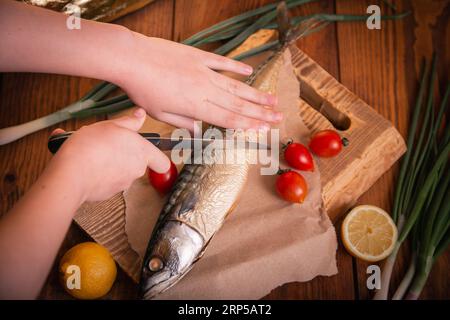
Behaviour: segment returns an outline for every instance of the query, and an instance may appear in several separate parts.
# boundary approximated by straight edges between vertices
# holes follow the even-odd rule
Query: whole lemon
[[[66,252],[60,261],[59,267],[60,277],[60,281],[64,288],[69,294],[78,299],[97,299],[107,294],[111,288],[115,280],[117,273],[116,265],[111,255],[107,249],[97,243],[91,242],[84,242],[73,247]]]

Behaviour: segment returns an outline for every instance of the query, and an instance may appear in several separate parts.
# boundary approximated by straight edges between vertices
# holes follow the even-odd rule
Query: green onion
[[[398,240],[400,244],[405,240],[412,228],[417,219],[422,211],[428,197],[433,194],[436,188],[433,188],[433,184],[435,186],[436,179],[439,179],[439,173],[445,166],[448,159],[449,154],[450,150],[450,144],[449,142],[440,155],[440,156],[433,167],[420,191],[418,197],[414,203],[413,211],[411,213],[408,217],[404,226],[400,233]]]
[[[97,108],[103,107],[114,104],[118,102],[120,102],[131,101],[126,94],[124,94],[122,95],[117,96],[97,102],[95,102],[91,107],[92,109]]]
[[[430,210],[428,219],[425,224],[422,224],[421,232],[419,233],[420,237],[417,241],[419,248],[419,254],[415,264],[417,269],[405,299],[418,299],[422,290],[431,271],[433,265],[436,260],[444,251],[448,247],[449,241],[448,242],[450,202],[448,199],[450,193],[449,189],[450,175],[447,173],[445,178],[441,180],[437,193],[433,200],[433,204]],[[432,236],[433,233],[438,236]]]
[[[412,119],[409,130],[407,142],[407,150],[404,156],[401,164],[400,173],[398,178],[397,183],[395,194],[394,205],[392,215],[393,220],[397,222],[400,203],[402,201],[400,200],[403,190],[403,186],[413,149],[414,138],[417,127],[418,122],[421,109],[422,102],[426,84],[427,68],[424,62],[422,69],[422,74],[419,92],[416,103],[413,113]]]
[[[315,18],[326,21],[333,22],[341,22],[364,21],[370,16],[366,15],[356,15],[334,14],[312,14],[303,16],[293,17],[291,21],[292,26],[298,25],[300,23],[308,19]],[[237,24],[230,28],[204,38],[192,44],[193,46],[198,47],[204,44],[211,43],[219,41],[228,39],[234,37],[243,31],[248,27],[249,23],[245,21]],[[382,15],[380,20],[393,20],[400,19],[410,14],[410,12],[399,13],[401,14],[391,15]],[[275,22],[272,22],[262,28],[266,29],[277,29],[279,25]]]
[[[447,88],[436,116],[434,106],[434,94],[435,80],[437,76],[436,67],[436,55],[433,55],[432,65],[427,86],[427,66],[423,68],[421,83],[411,121],[407,144],[408,148],[401,165],[394,201],[393,216],[397,224],[399,235],[395,248],[384,264],[381,279],[381,288],[375,295],[374,299],[387,299],[390,279],[398,251],[402,243],[411,235],[412,247],[412,257],[407,272],[394,294],[393,299],[401,299],[406,295],[406,299],[417,299],[428,277],[434,262],[445,249],[448,244],[447,240],[450,224],[450,193],[449,188],[450,176],[447,170],[450,151],[450,130],[447,126],[439,144],[438,133],[441,126],[444,114],[448,107],[448,101],[450,93],[450,84]],[[423,103],[425,93],[428,99]],[[423,120],[419,127],[419,119]]]
[[[131,100],[127,99],[122,100],[124,101],[120,101],[113,103],[100,107],[95,107],[71,113],[71,117],[76,118],[84,118],[92,116],[101,115],[107,113],[109,114],[121,111],[131,107],[135,105],[134,104]]]
[[[276,9],[278,3],[275,2],[253,10],[248,11],[221,22],[215,25],[197,33],[184,41],[182,42],[187,45],[192,45],[199,40],[207,35],[218,31],[222,29],[240,22],[246,20],[248,20],[253,17],[268,12],[268,11]],[[287,3],[291,3],[293,0],[288,0]]]
[[[277,14],[276,10],[272,10],[259,18],[251,25],[244,30],[231,40],[225,44],[214,51],[214,53],[218,54],[223,55],[227,53],[239,45],[244,41],[251,35],[257,31],[262,28],[273,20],[274,20]],[[316,0],[299,0],[286,3],[287,8],[291,8],[296,6],[310,2],[314,1]]]
[[[434,87],[436,72],[436,58],[433,57],[432,67],[430,81],[429,95],[427,101],[424,118],[420,131],[419,136],[414,146],[415,152],[413,156],[409,171],[409,175],[400,205],[399,214],[404,214],[409,202],[408,202],[411,197],[413,187],[416,182],[417,177],[427,153],[431,137],[431,133],[429,120],[432,119],[433,109],[433,99]],[[424,139],[427,133],[428,137],[424,144]]]
[[[117,88],[117,86],[104,82],[102,82],[96,86],[78,101],[63,108],[49,115],[18,125],[0,129],[0,145],[6,144],[21,138],[32,133],[69,119],[74,117],[71,115],[82,110],[88,109],[95,105],[99,99],[101,99]]]
[[[409,287],[412,281],[416,271],[416,257],[415,252],[411,258],[411,260],[409,266],[405,275],[400,284],[396,290],[392,298],[392,300],[402,300]]]
[[[80,101],[84,101],[89,99],[94,95],[100,90],[108,85],[108,83],[106,82],[101,82],[97,84],[96,84],[85,96],[80,99]]]
[[[450,230],[447,230],[447,231],[442,240],[438,245],[435,251],[436,252],[435,257],[436,258],[438,258],[448,247],[450,243]]]
[[[192,46],[197,47],[198,47],[204,44],[216,42],[234,37],[235,36],[241,32],[250,25],[250,22],[246,21],[242,21],[242,22],[237,23],[229,28],[223,30],[204,38],[197,41],[191,44]],[[186,40],[181,43],[185,44],[188,44]]]

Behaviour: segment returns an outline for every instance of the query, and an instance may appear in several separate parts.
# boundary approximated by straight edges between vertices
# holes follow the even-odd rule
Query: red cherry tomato
[[[165,194],[169,192],[177,179],[178,173],[177,169],[173,162],[171,162],[171,165],[169,170],[165,173],[161,174],[154,171],[150,169],[148,171],[148,176],[150,184],[159,192],[163,194]]]
[[[314,171],[314,164],[313,159],[309,151],[303,144],[297,143],[289,143],[286,148],[284,152],[284,156],[286,161],[291,167],[299,170],[308,171]]]
[[[343,140],[340,136],[336,131],[332,130],[323,130],[316,133],[312,138],[309,147],[313,153],[320,157],[333,157],[339,154],[342,149],[343,145],[346,145],[347,141],[345,138]]]
[[[287,201],[297,203],[302,203],[307,196],[308,190],[306,182],[302,175],[294,171],[285,171],[280,174],[277,178],[276,183],[276,189],[278,193],[281,197]]]

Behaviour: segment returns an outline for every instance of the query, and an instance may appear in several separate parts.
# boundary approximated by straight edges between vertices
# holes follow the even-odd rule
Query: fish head
[[[178,221],[168,221],[158,233],[144,262],[140,283],[141,295],[143,299],[151,299],[169,288],[181,279],[191,268],[193,264],[200,255],[204,246],[204,241],[202,236],[195,230],[186,224]]]

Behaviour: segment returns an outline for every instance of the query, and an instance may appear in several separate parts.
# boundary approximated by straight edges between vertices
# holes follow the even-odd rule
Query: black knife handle
[[[48,147],[49,151],[53,154],[55,154],[66,140],[71,136],[73,132],[63,132],[65,133],[58,134],[51,136],[50,137],[48,141]],[[160,135],[157,133],[138,133],[145,139],[153,144],[158,147],[161,141],[160,139]]]

